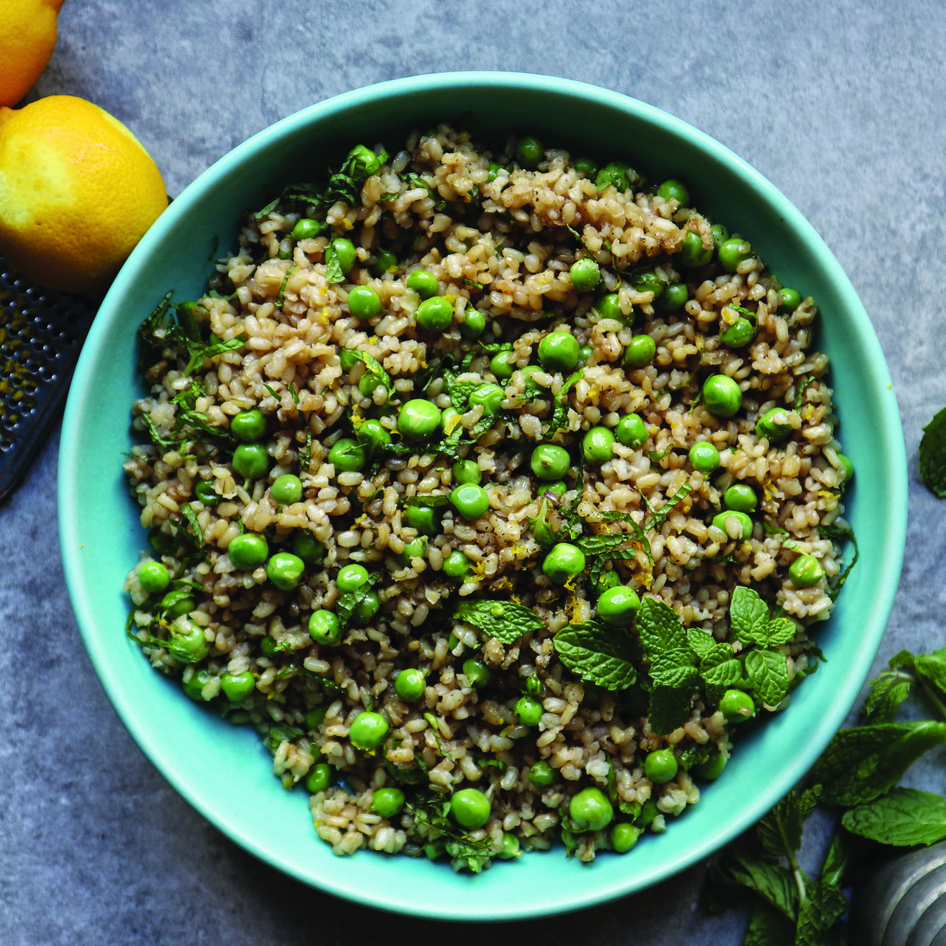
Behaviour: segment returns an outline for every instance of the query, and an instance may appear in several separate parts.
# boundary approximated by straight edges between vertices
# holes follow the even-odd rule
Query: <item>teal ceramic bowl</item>
[[[800,779],[844,720],[865,680],[888,619],[901,566],[906,522],[906,464],[898,410],[881,349],[862,305],[834,256],[794,206],[770,183],[726,148],[690,126],[648,105],[599,88],[543,76],[471,73],[409,78],[354,91],[301,111],[253,137],[211,167],[178,197],[140,243],[116,279],[88,336],[72,385],[64,423],[59,471],[59,524],[66,577],[83,640],[102,685],[133,738],[162,774],[195,808],[238,844],[273,866],[319,889],[374,907],[424,916],[474,920],[526,918],[584,907],[640,890],[695,864],[754,823]],[[816,632],[828,660],[794,695],[791,707],[741,741],[722,779],[704,787],[702,800],[661,835],[649,835],[627,856],[603,855],[589,866],[564,857],[563,848],[496,865],[479,876],[455,873],[445,864],[363,852],[339,859],[314,835],[304,789],[286,793],[271,773],[271,759],[254,732],[229,725],[183,697],[178,685],[153,672],[123,629],[129,605],[120,586],[146,540],[121,472],[122,454],[130,448],[129,411],[141,388],[134,374],[136,326],[170,288],[180,300],[202,292],[215,248],[233,246],[239,213],[264,204],[286,183],[312,178],[356,142],[401,141],[407,131],[446,119],[471,129],[486,141],[502,141],[509,131],[537,133],[547,143],[606,160],[621,157],[653,179],[681,177],[701,210],[747,236],[783,281],[813,296],[822,310],[820,344],[831,356],[842,442],[857,471],[847,510],[857,534],[870,537],[830,620]]]

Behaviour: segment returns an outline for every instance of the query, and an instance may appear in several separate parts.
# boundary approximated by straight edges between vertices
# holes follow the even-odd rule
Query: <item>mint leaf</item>
[[[785,655],[779,650],[756,650],[748,653],[745,664],[746,673],[757,696],[765,703],[773,707],[777,706],[787,694],[790,683]]]
[[[261,220],[270,214],[276,207],[279,204],[280,198],[276,198],[270,202],[258,211],[252,215],[254,220]]]
[[[357,349],[346,349],[348,356],[362,362],[365,366],[366,372],[377,378],[390,394],[393,390],[393,385],[387,372],[377,360],[371,355]]]
[[[686,633],[674,610],[662,600],[651,597],[644,597],[637,618],[637,630],[645,650],[652,656],[670,650],[691,652]]]
[[[405,507],[434,508],[439,508],[449,504],[449,495],[425,495],[423,496],[414,496],[407,499],[404,502]]]
[[[333,243],[329,243],[325,251],[325,277],[328,284],[337,284],[343,282],[344,276],[338,256]]]
[[[826,946],[824,935],[848,909],[849,901],[839,887],[821,880],[813,880],[806,883],[806,900],[800,905],[796,938],[797,946]]]
[[[716,643],[712,633],[696,628],[691,628],[686,631],[687,640],[691,648],[696,654],[701,659],[715,649]]]
[[[797,633],[797,627],[795,623],[792,619],[784,617],[772,618],[765,627],[764,632],[766,646],[775,647],[789,643],[793,640]]]
[[[699,675],[695,667],[687,663],[688,656],[687,652],[673,651],[668,651],[651,661],[649,673],[656,685],[691,690],[699,683]]]
[[[712,705],[718,703],[727,688],[740,681],[743,675],[741,663],[735,657],[731,645],[724,642],[716,645],[701,658],[699,669],[707,688],[707,697]]]
[[[906,700],[909,695],[911,687],[911,681],[906,679],[898,679],[899,674],[885,674],[871,682],[874,686],[863,708],[868,718],[868,722],[872,724],[892,722],[900,705]]]
[[[851,860],[851,844],[849,836],[841,832],[837,832],[832,840],[825,858],[821,873],[821,879],[828,883],[841,887],[846,886],[845,880]]]
[[[929,845],[946,837],[946,799],[932,793],[909,788],[895,787],[888,794],[865,805],[856,807],[844,813],[842,820],[843,827],[854,834],[885,844],[896,846]]]
[[[792,790],[756,825],[757,836],[766,854],[775,860],[785,857],[798,851],[801,846],[803,824],[804,820],[798,798]]]
[[[766,640],[766,628],[769,622],[769,608],[755,590],[738,584],[732,594],[730,608],[730,619],[733,633],[737,640],[747,644],[764,644]]]
[[[195,370],[203,365],[204,361],[223,353],[240,349],[246,344],[247,338],[243,333],[227,341],[218,340],[206,345],[200,342],[195,342],[185,345],[190,355],[190,359],[183,373],[188,376]]]
[[[550,438],[560,429],[564,429],[567,425],[568,406],[568,393],[573,385],[583,377],[584,369],[580,369],[565,381],[555,399],[555,405],[552,415],[542,431],[543,437]]]
[[[946,692],[946,662],[934,655],[920,655],[915,658],[914,667],[915,671],[937,687],[941,691]]]
[[[939,498],[946,498],[946,407],[938,412],[928,424],[923,428],[924,432],[919,447],[919,466],[921,475],[928,488]]]
[[[656,735],[668,735],[685,723],[690,716],[692,691],[686,691],[672,687],[658,685],[653,690],[650,697],[648,716],[652,732]]]
[[[853,806],[866,803],[883,794],[896,784],[910,765],[926,751],[946,742],[946,723],[931,722],[891,723],[845,729],[835,736],[812,770],[813,779],[822,784],[822,801],[827,804]]]
[[[505,644],[511,644],[524,634],[537,631],[544,627],[544,622],[534,611],[511,601],[488,600],[462,601],[453,612],[453,619],[468,623]]]
[[[640,659],[639,650],[633,637],[622,629],[607,629],[594,621],[576,624],[569,624],[557,632],[554,638],[555,650],[562,664],[585,680],[612,690],[625,690],[634,683],[637,675],[635,665]]]
[[[587,557],[604,555],[631,541],[634,537],[626,533],[602,533],[577,539],[574,543]]]
[[[798,891],[791,874],[780,867],[758,857],[754,857],[743,852],[737,851],[725,856],[717,867],[710,872],[715,884],[738,885],[747,887],[759,895],[772,907],[789,920],[794,921],[797,914]]]
[[[752,914],[744,941],[744,946],[795,946],[795,924],[781,913],[764,901],[758,901]]]

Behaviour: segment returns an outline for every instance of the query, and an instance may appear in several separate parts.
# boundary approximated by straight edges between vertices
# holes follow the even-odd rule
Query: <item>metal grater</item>
[[[84,340],[101,301],[101,297],[69,295],[41,288],[17,272],[0,255],[0,499],[5,498],[12,490],[58,418]]]

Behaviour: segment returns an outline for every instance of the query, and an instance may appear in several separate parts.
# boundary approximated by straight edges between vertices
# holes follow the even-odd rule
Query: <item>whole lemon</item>
[[[0,107],[0,253],[28,278],[50,289],[80,293],[104,289],[142,236],[168,204],[161,173],[141,144],[124,125],[96,105],[73,96],[49,96],[17,110]]]
[[[0,0],[0,106],[12,106],[19,102],[36,81],[45,68],[53,52],[57,37],[57,16],[64,0]]]

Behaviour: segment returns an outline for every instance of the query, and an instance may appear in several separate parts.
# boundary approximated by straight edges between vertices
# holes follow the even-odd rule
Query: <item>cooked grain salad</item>
[[[843,581],[841,495],[853,472],[836,439],[827,356],[811,348],[816,306],[769,273],[749,242],[698,212],[681,181],[647,182],[620,159],[601,167],[523,136],[492,153],[448,126],[410,136],[397,154],[356,146],[340,168],[316,185],[297,185],[244,221],[235,253],[217,264],[203,299],[172,304],[169,294],[140,327],[140,369],[149,393],[133,405],[133,426],[144,438],[123,464],[151,546],[124,583],[133,605],[127,628],[155,668],[179,679],[188,697],[260,732],[283,786],[307,788],[316,833],[339,855],[363,849],[445,859],[469,871],[562,841],[583,862],[606,850],[627,853],[645,830],[661,833],[724,768],[740,724],[787,707],[791,692],[821,656],[808,630],[828,616]]]

